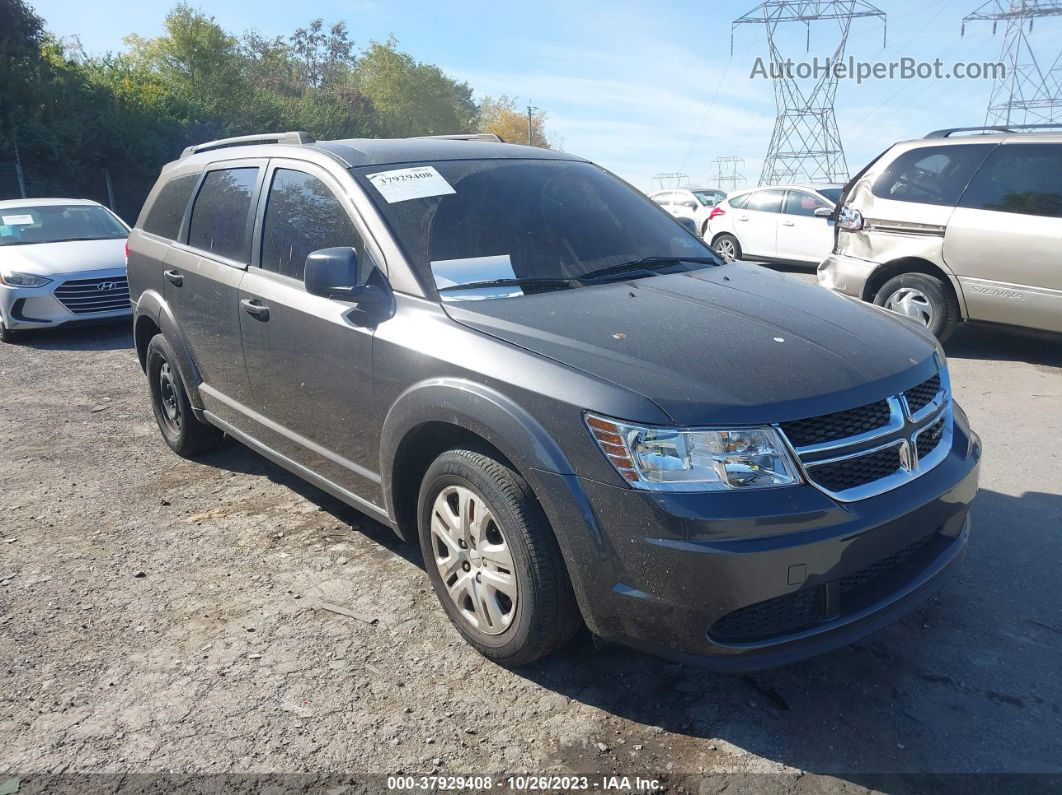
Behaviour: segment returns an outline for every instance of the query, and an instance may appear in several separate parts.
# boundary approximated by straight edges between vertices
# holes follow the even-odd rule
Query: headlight
[[[623,478],[633,487],[646,490],[691,492],[787,486],[799,483],[796,467],[776,431],[769,427],[733,428],[713,430],[696,430],[644,427],[587,414],[586,423],[598,446]]]
[[[34,274],[10,271],[0,271],[0,283],[10,286],[29,287],[37,287],[42,286],[50,282],[50,279]]]
[[[839,228],[851,231],[858,231],[864,229],[864,218],[860,211],[846,207],[842,207],[838,216],[837,224]]]

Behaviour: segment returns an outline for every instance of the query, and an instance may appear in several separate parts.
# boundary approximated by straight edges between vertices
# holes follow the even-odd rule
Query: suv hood
[[[63,275],[90,271],[125,267],[124,252],[126,238],[89,240],[4,246],[0,248],[0,265],[7,269],[45,276]]]
[[[935,339],[908,320],[792,277],[756,266],[733,265],[511,298],[443,303],[443,307],[453,320],[623,387],[652,400],[678,424],[774,422],[813,416],[869,403],[918,384],[938,369]]]

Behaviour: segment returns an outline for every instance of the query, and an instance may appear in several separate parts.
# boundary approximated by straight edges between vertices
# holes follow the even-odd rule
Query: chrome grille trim
[[[926,473],[942,462],[951,448],[953,431],[953,409],[950,394],[950,382],[946,368],[939,371],[940,388],[933,400],[916,413],[912,413],[903,392],[887,398],[890,408],[890,417],[887,425],[869,432],[839,440],[801,447],[792,445],[779,423],[774,425],[789,447],[806,481],[827,495],[841,502],[851,502],[873,497],[903,485]],[[901,467],[892,473],[873,481],[842,490],[831,490],[815,480],[814,467],[850,460],[854,461],[891,447],[899,448]],[[918,438],[924,432],[932,430],[943,417],[944,422],[939,441],[925,456],[918,456]]]
[[[114,276],[87,279],[67,280],[54,289],[53,295],[71,312],[77,315],[109,312],[129,308],[130,300],[126,276]]]

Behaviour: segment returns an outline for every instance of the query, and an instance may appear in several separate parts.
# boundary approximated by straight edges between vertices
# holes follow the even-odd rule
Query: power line
[[[1001,21],[1006,25],[1000,61],[1006,65],[1005,76],[995,79],[986,115],[986,125],[1032,124],[1056,123],[1062,120],[1062,53],[1055,54],[1047,69],[1041,65],[1049,62],[1038,55],[1031,41],[1035,19],[1062,15],[1062,0],[990,0],[963,19],[962,35],[968,22],[991,21],[994,36]]]
[[[772,75],[777,113],[771,140],[760,177],[760,185],[802,181],[819,182],[847,182],[848,170],[836,120],[835,103],[839,79],[834,70],[823,70],[823,74],[805,91],[795,76],[787,71]],[[778,25],[795,22],[804,24],[807,32],[807,47],[810,51],[810,30],[813,22],[832,21],[837,24],[839,38],[830,61],[837,63],[843,58],[853,20],[874,17],[885,23],[886,13],[864,0],[767,0],[732,22],[732,35],[738,25],[757,24],[765,26],[772,65],[785,63],[776,36]]]

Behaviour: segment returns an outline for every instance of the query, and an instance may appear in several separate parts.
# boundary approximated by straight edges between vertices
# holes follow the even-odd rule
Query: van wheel
[[[910,272],[893,277],[880,288],[874,298],[874,303],[915,320],[925,326],[942,342],[950,336],[959,320],[960,312],[957,300],[950,286],[937,277],[917,272]]]
[[[570,640],[582,624],[562,555],[546,518],[525,481],[516,472],[486,454],[470,450],[451,450],[440,455],[431,465],[423,478],[418,501],[419,534],[425,565],[433,587],[448,617],[466,641],[487,658],[508,668],[524,665],[546,656]]]
[[[146,354],[146,367],[149,383],[153,412],[163,437],[172,450],[183,457],[192,457],[216,448],[222,439],[222,431],[199,420],[192,411],[185,386],[176,365],[177,358],[170,344],[161,334],[157,334],[149,342]]]
[[[714,242],[712,247],[727,263],[741,259],[742,254],[739,242],[733,235],[727,234],[721,234]]]

